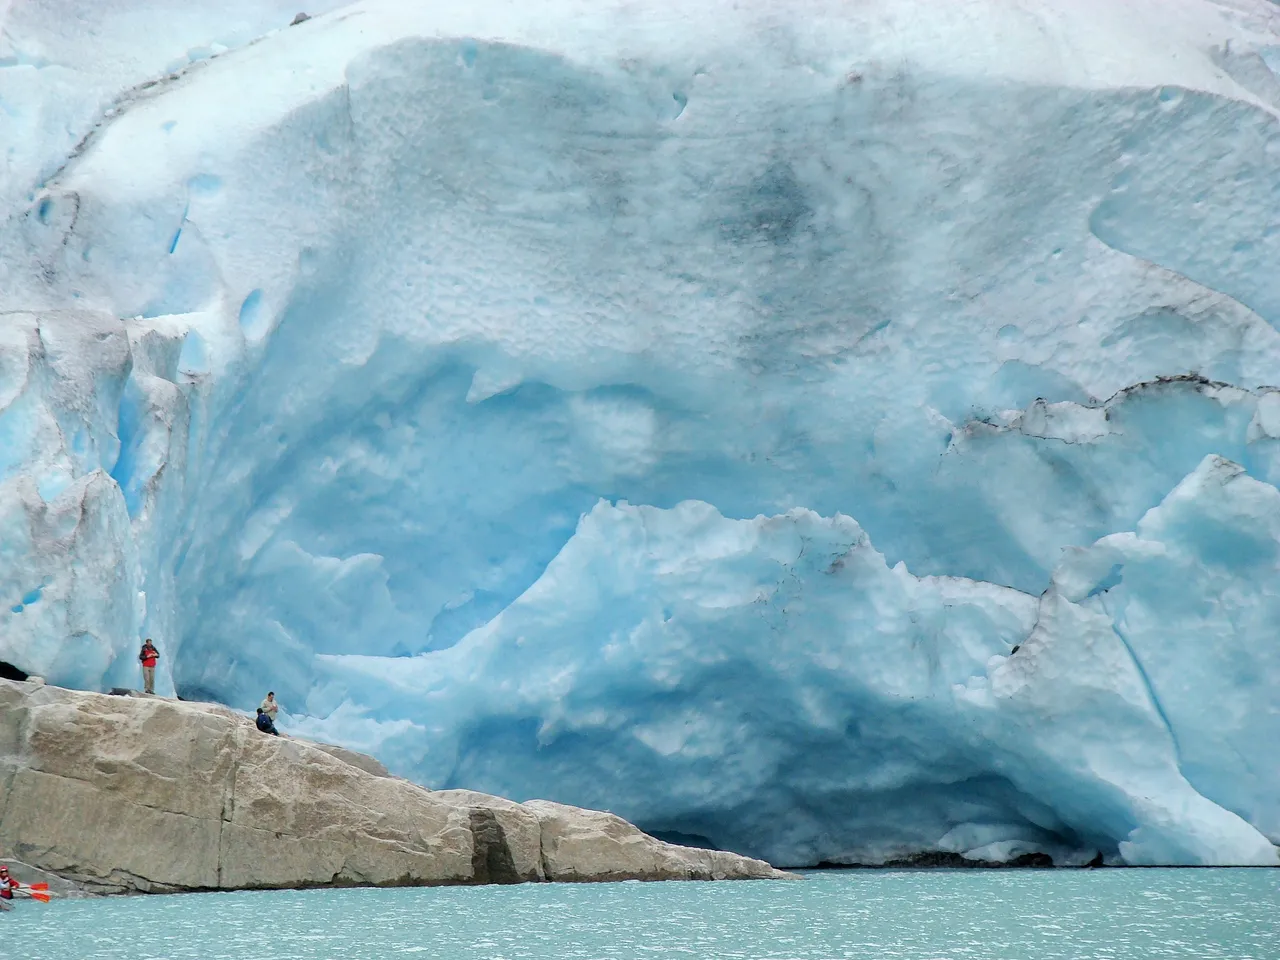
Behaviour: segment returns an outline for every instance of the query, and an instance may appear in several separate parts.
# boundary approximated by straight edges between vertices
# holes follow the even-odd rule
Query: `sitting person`
[[[0,899],[9,900],[13,900],[13,890],[18,888],[22,885],[9,875],[8,868],[6,864],[0,864]]]
[[[257,713],[255,724],[260,731],[273,735],[278,736],[279,734],[270,716],[259,706]]]

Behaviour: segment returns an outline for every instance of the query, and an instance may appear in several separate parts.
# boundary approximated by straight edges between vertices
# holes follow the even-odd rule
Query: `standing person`
[[[279,708],[279,704],[275,699],[274,691],[269,691],[264,700],[259,707],[263,713],[267,714],[274,726]]]
[[[147,638],[140,651],[138,658],[142,665],[144,684],[144,692],[148,694],[154,694],[154,686],[155,668],[160,655],[150,638]]]

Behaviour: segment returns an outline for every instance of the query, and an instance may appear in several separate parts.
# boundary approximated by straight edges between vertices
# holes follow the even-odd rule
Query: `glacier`
[[[216,9],[157,0],[0,4],[0,661],[87,690],[136,685],[139,638],[158,642],[158,692],[251,708],[270,686],[285,705],[287,729],[363,748],[418,782],[609,808],[655,833],[802,866],[949,854],[1002,863],[1042,854],[1061,864],[1278,864],[1280,775],[1267,748],[1280,736],[1280,598],[1280,9],[1265,0],[1037,0],[940,5],[913,0],[765,0],[309,4],[305,23],[278,0],[235,0]]]

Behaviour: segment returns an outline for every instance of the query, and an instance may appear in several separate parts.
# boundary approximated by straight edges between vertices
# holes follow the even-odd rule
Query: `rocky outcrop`
[[[549,879],[560,881],[624,880],[638,877],[642,879],[728,879],[740,876],[742,856],[720,851],[689,848],[656,841],[628,822],[610,813],[579,808],[535,799],[523,805],[534,813],[539,822],[543,865]]]
[[[99,892],[146,892],[343,885],[429,885],[571,880],[780,878],[786,876],[765,863],[731,854],[684,848],[658,841],[616,816],[538,800],[523,804],[471,791],[431,791],[390,775],[376,761],[338,748],[260,734],[248,719],[223,707],[150,698],[117,697],[0,680],[0,852]]]

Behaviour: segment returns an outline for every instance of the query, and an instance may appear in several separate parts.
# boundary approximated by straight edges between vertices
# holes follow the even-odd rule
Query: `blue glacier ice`
[[[1280,9],[1265,0],[1029,0],[1023,4],[737,0],[314,4],[303,24],[279,0],[237,0],[216,10],[158,1],[14,2],[0,19],[0,660],[73,687],[136,685],[138,639],[153,636],[161,651],[159,692],[253,707],[268,686],[278,691],[290,730],[364,748],[416,781],[609,808],[650,830],[800,865],[949,853],[992,862],[1045,853],[1060,863],[1278,863],[1280,770],[1276,770],[1280,538]]]

